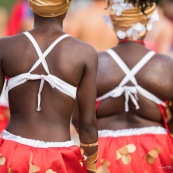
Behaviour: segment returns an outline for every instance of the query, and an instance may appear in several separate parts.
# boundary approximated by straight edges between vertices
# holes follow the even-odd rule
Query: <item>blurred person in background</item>
[[[105,51],[99,52],[97,79],[97,91],[96,114],[98,120],[99,138],[98,163],[98,168],[103,165],[107,165],[110,173],[167,173],[171,173],[172,169],[165,169],[165,166],[173,167],[173,145],[170,131],[173,132],[173,122],[171,113],[173,97],[173,58],[162,54],[158,54],[145,47],[143,40],[147,32],[152,29],[153,22],[159,19],[154,0],[135,0],[123,1],[109,0],[109,5],[110,17],[114,26],[114,30],[119,40],[119,44]]]
[[[86,7],[81,8],[78,10],[76,10],[67,16],[67,18],[64,23],[65,31],[71,35],[94,46],[96,50],[101,51],[99,50],[104,50],[117,44],[117,38],[112,29],[104,20],[104,16],[107,15],[107,11],[105,9],[107,6],[106,0],[92,0],[91,2],[86,5]]]
[[[161,0],[158,7],[159,17],[159,22],[157,22],[153,25],[153,29],[149,32],[148,33],[145,39],[145,41],[146,47],[147,47],[157,52],[162,53],[169,55],[173,58],[173,0]]]
[[[0,172],[7,173],[11,172],[30,173],[36,172],[43,173],[59,172],[66,173],[76,173],[76,171],[82,173],[90,173],[95,172],[97,157],[97,129],[95,111],[96,87],[97,53],[93,47],[64,33],[62,24],[71,0],[60,0],[56,1],[52,0],[47,1],[43,0],[28,0],[29,4],[34,13],[34,28],[28,32],[26,32],[9,37],[0,38],[0,91],[2,91],[5,77],[9,78],[7,85],[9,93],[10,117],[10,121],[6,129],[1,133],[0,142]],[[71,140],[70,131],[70,122],[74,103],[78,103],[80,115],[80,122],[78,126],[80,141],[80,147],[75,145]],[[80,151],[81,146],[82,155]]]
[[[33,28],[34,21],[33,20],[33,14],[31,10],[28,6],[27,3],[29,1],[25,0],[17,0],[15,4],[13,6],[11,10],[11,12],[9,18],[7,29],[7,35],[10,36],[19,33],[29,30]]]
[[[2,7],[0,7],[0,37],[2,37],[6,35],[7,22],[8,16],[7,15],[7,11]]]

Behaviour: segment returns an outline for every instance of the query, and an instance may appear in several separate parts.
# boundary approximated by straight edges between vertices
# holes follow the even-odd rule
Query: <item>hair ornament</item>
[[[124,10],[127,10],[133,8],[133,4],[131,3],[126,3],[125,0],[113,0],[114,3],[111,8],[112,12],[116,12],[114,13],[118,16],[120,16]]]
[[[145,33],[146,31],[146,29],[144,25],[138,22],[139,23],[137,23],[130,28],[126,31],[118,30],[117,33],[118,38],[123,39],[125,39],[127,37],[131,37],[134,39],[132,40],[137,40],[138,38],[138,33]]]
[[[159,20],[159,16],[157,11],[156,8],[156,4],[154,3],[148,4],[144,10],[143,12],[142,10],[137,4],[129,3],[125,0],[110,0],[109,3],[110,17],[112,24],[114,30],[116,34],[119,39],[130,38],[128,39],[136,40],[143,37],[147,32],[151,30],[154,22]],[[104,17],[107,21],[111,21],[109,20]]]
[[[152,29],[153,24],[155,21],[159,21],[159,15],[157,10],[155,10],[153,14],[151,16],[147,24],[147,28],[146,26],[148,32],[149,31]]]

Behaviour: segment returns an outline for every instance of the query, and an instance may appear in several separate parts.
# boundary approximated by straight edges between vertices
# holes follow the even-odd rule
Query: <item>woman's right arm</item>
[[[97,67],[98,59],[96,51],[92,48],[90,48],[87,52],[87,54],[85,51],[85,65],[83,74],[82,79],[78,87],[77,98],[76,102],[78,109],[78,122],[77,126],[79,134],[79,138],[81,143],[81,148],[82,148],[84,152],[85,158],[92,156],[97,160],[97,156],[98,142],[97,144],[98,138],[98,134],[96,116],[95,110],[96,94],[96,79]],[[92,163],[91,166],[93,165]]]

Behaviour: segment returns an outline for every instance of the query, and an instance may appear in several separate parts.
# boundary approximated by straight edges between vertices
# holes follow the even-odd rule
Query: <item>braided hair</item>
[[[131,3],[135,6],[139,6],[137,7],[140,8],[143,13],[144,13],[144,12],[146,8],[154,3],[159,3],[160,0],[125,0],[125,2],[130,3]],[[110,0],[108,0],[108,7],[110,4]]]

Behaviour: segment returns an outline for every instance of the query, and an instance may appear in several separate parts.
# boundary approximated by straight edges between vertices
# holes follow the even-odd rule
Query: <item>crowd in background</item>
[[[73,0],[73,2],[64,23],[65,31],[71,35],[94,46],[98,51],[106,49],[118,43],[117,39],[111,27],[106,20],[106,16],[108,16],[108,10],[106,10],[107,4],[107,0]],[[173,55],[173,10],[173,1],[162,0],[158,6],[159,15],[160,17],[160,21],[155,23],[152,31],[147,34],[146,41],[146,46],[153,49],[157,52],[164,53],[171,55]],[[27,4],[27,0],[16,0],[12,5],[10,11],[8,10],[0,4],[0,37],[4,36],[8,36],[28,30],[33,27],[33,15]]]
[[[68,33],[81,40],[93,45],[96,49],[98,51],[104,50],[111,47],[115,45],[118,41],[107,18],[108,18],[108,10],[106,10],[107,6],[107,0],[83,0],[81,1],[77,0],[72,9],[70,13],[68,14],[64,24],[65,25],[65,29]],[[147,35],[145,41],[146,47],[160,53],[171,55],[173,58],[173,0],[160,0],[158,6],[159,18],[160,16],[159,22],[155,22],[153,28]],[[78,7],[75,5],[79,3]]]
[[[64,27],[66,32],[73,36],[94,46],[97,51],[104,50],[113,46],[119,42],[111,27],[106,19],[108,15],[107,6],[107,0],[73,0],[73,2],[64,23]],[[152,31],[148,33],[145,42],[146,46],[154,51],[170,55],[173,57],[173,0],[161,0],[161,2],[158,6],[158,9],[160,18],[159,22],[155,23]],[[0,4],[0,37],[9,36],[31,29],[33,26],[33,15],[27,4],[27,0],[15,0],[10,9],[10,10]],[[7,124],[9,116],[8,108],[6,104],[4,106],[1,102],[2,106],[0,108],[0,130]]]

